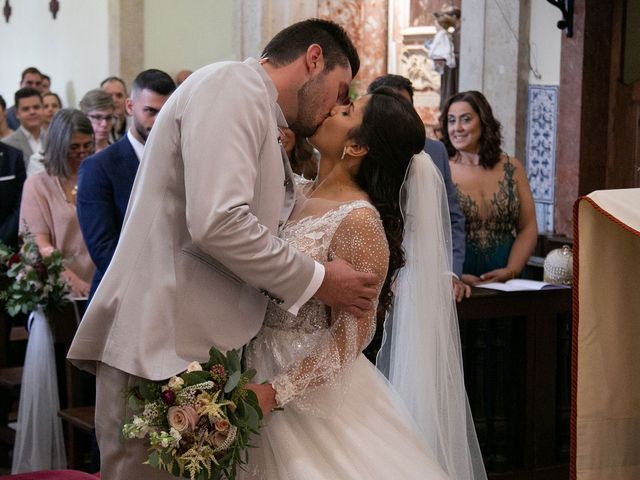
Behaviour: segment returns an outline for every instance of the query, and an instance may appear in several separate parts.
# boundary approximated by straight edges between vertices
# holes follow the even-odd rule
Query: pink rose
[[[170,427],[175,428],[178,432],[182,432],[188,429],[192,430],[195,426],[199,418],[194,408],[190,406],[174,406],[169,408],[167,414]]]
[[[219,432],[226,432],[229,430],[230,424],[227,420],[223,419],[219,419],[215,421],[215,429]]]

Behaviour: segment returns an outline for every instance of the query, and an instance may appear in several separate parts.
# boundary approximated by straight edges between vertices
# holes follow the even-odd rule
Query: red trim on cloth
[[[57,470],[53,471],[49,470],[47,471],[38,471],[5,476],[0,476],[0,480],[80,480],[95,480],[100,477],[100,473],[92,474],[75,470]]]
[[[571,395],[570,420],[569,480],[576,480],[577,476],[576,467],[577,443],[576,435],[577,431],[577,376],[578,354],[578,335],[579,313],[578,304],[579,296],[578,292],[579,288],[579,237],[578,233],[579,209],[579,202],[587,197],[579,197],[574,204],[573,209],[573,268],[572,291],[572,328],[571,351]]]

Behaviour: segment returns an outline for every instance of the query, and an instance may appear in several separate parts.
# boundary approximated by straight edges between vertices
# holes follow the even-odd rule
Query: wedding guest
[[[139,165],[143,155],[146,142],[158,114],[176,86],[169,75],[156,69],[142,71],[135,79],[132,86],[131,97],[127,99],[127,113],[133,118],[127,135],[97,154],[90,156],[82,164],[79,172],[77,206],[79,223],[89,252],[97,268],[91,285],[91,295],[95,291],[110,262],[118,242],[133,185]]]
[[[112,96],[101,89],[93,89],[86,93],[80,102],[80,108],[85,115],[89,118],[94,132],[95,152],[98,152],[106,148],[110,143],[110,138],[111,130],[116,121],[115,111]]]
[[[460,92],[449,98],[440,118],[443,140],[448,152],[452,178],[457,187],[458,201],[466,219],[466,251],[462,280],[471,286],[484,282],[503,282],[519,276],[536,244],[537,238],[537,228],[534,203],[524,167],[518,160],[502,151],[501,125],[494,116],[490,105],[482,93],[476,91]]]
[[[41,254],[45,256],[50,255],[54,249],[60,250],[65,260],[64,280],[69,284],[73,296],[86,297],[89,291],[89,285],[95,269],[81,234],[76,212],[77,173],[80,165],[85,158],[93,152],[94,144],[91,123],[83,113],[74,109],[62,109],[54,118],[49,129],[48,139],[44,155],[46,170],[28,177],[24,185],[20,215],[20,230],[32,233]]]
[[[42,81],[41,84],[41,92],[43,96],[48,93],[50,93],[51,80],[49,75],[43,74],[41,74]]]
[[[6,103],[3,97],[0,94],[0,141],[12,134],[13,130],[9,128],[6,115]]]
[[[54,116],[61,108],[61,101],[58,95],[52,92],[50,92],[42,95],[43,103],[43,128],[47,130]],[[43,151],[46,146],[47,137],[45,136],[43,140],[42,150],[33,153],[29,159],[27,170],[27,177],[44,170],[44,153]]]
[[[128,97],[128,93],[126,84],[122,78],[111,76],[101,82],[100,87],[112,97],[114,108],[114,112],[116,119],[114,122],[111,133],[111,144],[125,135],[127,128],[127,122],[126,101]]]
[[[18,245],[18,233],[20,204],[23,186],[26,177],[22,151],[0,142],[0,240],[8,246],[16,249]]]
[[[42,83],[42,74],[36,67],[28,67],[21,74],[20,88],[35,88],[40,94]],[[9,127],[13,130],[17,130],[20,125],[20,121],[16,114],[16,104],[7,110],[7,119]],[[28,157],[24,159],[27,161]]]
[[[308,142],[306,138],[297,134],[287,127],[281,128],[281,135],[283,146],[288,157],[293,172],[307,179],[312,180],[316,178],[318,167],[318,153]]]
[[[46,130],[48,128],[52,120],[54,115],[62,108],[62,103],[59,96],[56,93],[50,92],[42,94],[43,108],[43,126]]]
[[[190,70],[181,70],[176,74],[175,79],[176,86],[178,86],[186,80],[193,72]]]
[[[21,121],[18,129],[4,140],[6,143],[19,149],[23,152],[24,159],[27,167],[31,155],[42,150],[42,145],[45,135],[45,131],[42,126],[43,119],[42,110],[42,100],[39,91],[33,88],[26,87],[17,91],[14,96],[15,100],[17,118]]]

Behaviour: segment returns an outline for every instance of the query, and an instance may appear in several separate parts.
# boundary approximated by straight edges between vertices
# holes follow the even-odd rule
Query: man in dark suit
[[[9,247],[16,248],[18,244],[19,214],[23,185],[26,178],[26,171],[22,151],[1,142],[0,143],[0,240]]]
[[[133,82],[131,97],[126,100],[127,113],[132,117],[132,123],[126,135],[107,148],[83,161],[79,170],[77,200],[77,211],[81,230],[89,252],[97,268],[91,286],[90,297],[93,295],[111,260],[118,242],[132,188],[146,141],[158,113],[175,88],[175,84],[169,75],[159,70],[151,69],[139,74]]]
[[[427,138],[424,149],[431,158],[442,174],[446,190],[450,216],[452,238],[453,262],[453,270],[454,276],[453,280],[454,296],[458,302],[471,295],[471,287],[460,280],[462,276],[462,268],[465,256],[465,218],[458,204],[456,188],[452,181],[446,148],[441,142]],[[413,103],[413,96],[414,90],[411,81],[407,78],[399,75],[387,74],[374,79],[367,89],[369,93],[380,87],[388,87],[393,89]]]

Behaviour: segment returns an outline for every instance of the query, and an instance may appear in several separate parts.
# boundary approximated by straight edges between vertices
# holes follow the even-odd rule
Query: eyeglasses
[[[87,114],[89,115],[86,116],[97,123],[101,123],[103,122],[110,123],[114,123],[116,119],[116,117],[112,115]]]

